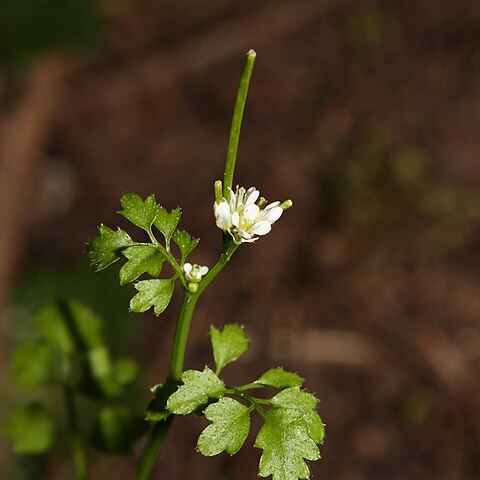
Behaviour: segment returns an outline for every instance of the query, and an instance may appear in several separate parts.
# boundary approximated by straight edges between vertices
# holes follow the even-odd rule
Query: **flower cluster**
[[[183,267],[184,273],[185,273],[185,277],[189,283],[188,284],[188,288],[192,293],[198,290],[198,284],[202,279],[202,277],[208,273],[209,269],[207,266],[203,266],[196,264],[193,265],[189,263],[185,263]]]
[[[214,213],[216,220],[216,225],[221,229],[229,233],[237,245],[246,242],[252,243],[260,236],[265,235],[271,231],[272,226],[280,217],[285,209],[291,206],[291,201],[287,201],[282,204],[278,201],[268,204],[264,198],[259,199],[260,193],[254,186],[247,190],[237,187],[235,192],[229,188],[230,198],[228,200],[223,197],[215,202],[214,207]]]

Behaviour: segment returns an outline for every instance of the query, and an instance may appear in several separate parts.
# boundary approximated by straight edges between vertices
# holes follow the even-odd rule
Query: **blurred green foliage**
[[[114,358],[105,342],[101,317],[76,301],[64,301],[44,308],[32,321],[32,333],[29,339],[18,343],[13,353],[13,381],[21,387],[38,390],[39,398],[43,398],[43,402],[37,401],[17,409],[7,417],[4,426],[5,433],[10,440],[15,453],[22,455],[35,455],[46,453],[54,445],[54,432],[59,432],[55,439],[74,434],[78,437],[91,440],[89,444],[112,453],[125,453],[130,451],[134,441],[145,432],[147,425],[142,414],[137,413],[130,407],[126,387],[134,381],[138,372],[137,364],[129,358]],[[82,413],[81,425],[76,420],[76,400],[82,398],[88,399],[91,411]],[[57,396],[67,399],[63,413],[54,415],[56,402],[50,400]],[[50,396],[43,395],[44,389],[49,389]],[[67,420],[59,418],[66,415]]]
[[[60,298],[75,298],[81,303],[87,305],[104,320],[102,327],[109,340],[109,345],[123,344],[124,337],[129,333],[132,319],[125,313],[128,309],[129,292],[119,286],[115,272],[106,271],[96,274],[85,264],[71,265],[67,268],[61,266],[53,262],[48,263],[34,263],[23,273],[21,281],[17,286],[12,301],[12,307],[9,312],[8,332],[15,339],[28,338],[28,329],[33,314],[56,302]]]
[[[92,45],[99,35],[100,24],[97,0],[1,0],[0,5],[0,63],[14,63],[23,62],[38,54],[53,51],[80,51]]]
[[[18,409],[8,417],[5,423],[5,432],[12,442],[14,453],[21,455],[42,453],[52,447],[54,436],[54,427],[52,415],[48,409],[38,403],[33,403],[29,405]]]

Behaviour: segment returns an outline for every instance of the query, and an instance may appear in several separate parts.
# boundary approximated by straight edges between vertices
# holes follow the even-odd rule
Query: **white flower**
[[[195,264],[193,265],[189,263],[185,263],[183,267],[187,280],[191,282],[197,283],[201,281],[202,277],[208,273],[209,269],[208,267]]]
[[[252,187],[247,190],[237,187],[235,192],[229,188],[230,196],[229,202],[224,198],[219,202],[215,202],[214,207],[214,213],[216,220],[216,224],[221,230],[228,231],[237,244],[245,242],[253,242],[258,239],[258,236],[269,233],[273,224],[279,219],[283,212],[283,209],[278,201],[270,204],[263,208],[256,204],[260,194],[258,190]]]

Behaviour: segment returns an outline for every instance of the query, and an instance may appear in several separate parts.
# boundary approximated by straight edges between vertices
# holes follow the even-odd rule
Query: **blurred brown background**
[[[311,466],[314,478],[334,480],[400,479],[473,480],[480,477],[480,271],[479,267],[480,215],[480,5],[478,0],[356,0],[238,1],[106,0],[83,13],[82,21],[65,27],[66,36],[41,43],[36,30],[16,28],[3,14],[0,54],[3,61],[0,79],[0,297],[3,307],[0,325],[0,419],[26,395],[8,381],[10,349],[23,334],[32,312],[59,295],[74,295],[105,314],[114,347],[137,358],[142,365],[138,404],[141,409],[149,397],[147,387],[162,380],[166,374],[178,298],[161,317],[126,314],[132,287],[118,288],[115,272],[92,273],[87,266],[83,246],[101,221],[110,226],[125,224],[116,213],[121,192],[154,193],[164,207],[183,206],[182,226],[202,239],[191,260],[211,266],[219,250],[219,234],[212,219],[213,181],[221,177],[234,98],[245,51],[255,47],[258,57],[245,114],[236,179],[242,186],[256,185],[269,200],[293,198],[295,205],[264,239],[243,247],[199,303],[191,335],[187,366],[200,369],[209,360],[208,325],[239,322],[251,337],[250,353],[226,371],[227,380],[245,382],[272,366],[283,365],[307,377],[307,387],[321,397],[320,413],[328,429],[322,460]],[[202,458],[193,447],[203,424],[202,419],[179,419],[174,428],[155,478],[204,479],[254,479],[260,451],[252,448],[254,436],[236,457]],[[132,479],[136,456],[93,458],[92,479]],[[2,439],[0,443],[0,479],[28,478]],[[41,479],[71,478],[69,464],[54,454],[43,466]],[[44,15],[41,32],[60,33],[55,17]],[[35,22],[41,13],[33,10],[29,21]],[[68,38],[68,32],[78,32],[78,42]]]

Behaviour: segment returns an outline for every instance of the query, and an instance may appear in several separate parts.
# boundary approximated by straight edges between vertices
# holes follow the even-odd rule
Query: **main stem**
[[[199,297],[225,266],[238,246],[233,241],[225,232],[223,238],[222,252],[219,259],[198,285],[198,290],[194,293],[189,292],[182,277],[184,289],[183,300],[176,327],[172,352],[170,370],[170,378],[177,381],[181,380],[188,337],[191,321]],[[238,89],[233,115],[227,151],[227,155],[224,174],[223,192],[224,198],[229,198],[229,187],[232,187],[243,114],[256,55],[255,51],[249,50],[247,54]],[[139,466],[134,480],[148,480],[160,453],[174,417],[170,416],[166,420],[158,422],[153,429],[146,443],[139,462]]]
[[[76,411],[74,392],[69,386],[64,386],[64,398],[68,424],[70,432],[70,440],[73,464],[76,480],[87,480],[87,462],[85,446],[79,432]]]

